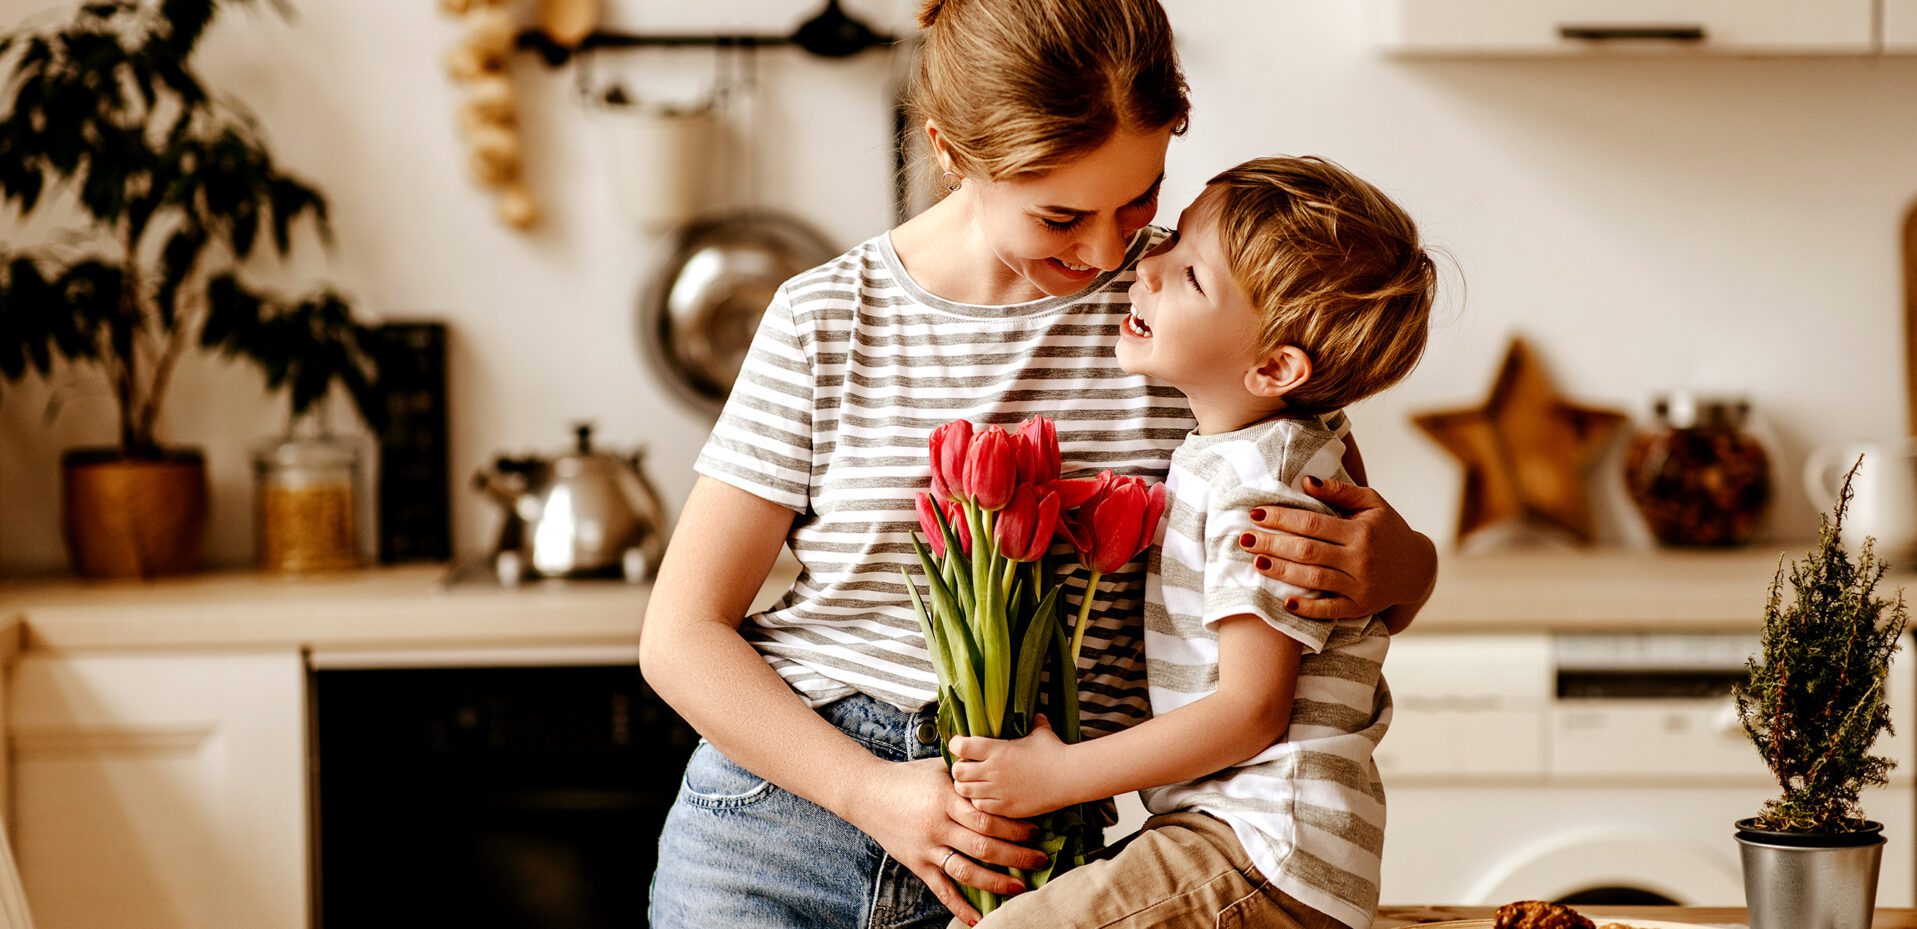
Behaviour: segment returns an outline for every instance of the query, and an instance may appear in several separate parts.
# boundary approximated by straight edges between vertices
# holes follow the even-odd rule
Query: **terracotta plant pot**
[[[208,509],[207,481],[203,456],[196,450],[169,451],[154,459],[127,459],[114,449],[75,449],[63,456],[62,508],[65,537],[72,567],[78,575],[91,578],[142,577],[188,573],[199,570]]]

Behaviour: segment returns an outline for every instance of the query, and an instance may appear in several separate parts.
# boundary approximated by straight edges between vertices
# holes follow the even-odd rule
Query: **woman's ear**
[[[942,138],[940,129],[934,120],[927,119],[924,128],[928,146],[942,172],[949,172],[953,171],[951,155]]]
[[[1299,388],[1310,379],[1312,371],[1311,359],[1304,350],[1294,345],[1281,345],[1245,374],[1245,388],[1255,396],[1277,399]]]

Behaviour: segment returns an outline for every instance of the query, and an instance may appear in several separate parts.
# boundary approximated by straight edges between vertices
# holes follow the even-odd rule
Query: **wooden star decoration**
[[[1514,520],[1534,520],[1558,527],[1583,543],[1592,539],[1591,513],[1583,475],[1628,419],[1617,411],[1575,405],[1560,398],[1535,354],[1522,339],[1513,339],[1487,401],[1481,407],[1414,414],[1413,422],[1463,464],[1465,475],[1457,534],[1460,542],[1484,528]]]

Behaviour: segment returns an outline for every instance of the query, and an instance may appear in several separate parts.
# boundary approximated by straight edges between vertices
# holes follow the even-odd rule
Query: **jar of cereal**
[[[316,437],[289,437],[261,447],[255,455],[258,564],[264,570],[291,574],[352,568],[359,563],[356,523],[359,495],[359,450],[354,444],[323,434]]]

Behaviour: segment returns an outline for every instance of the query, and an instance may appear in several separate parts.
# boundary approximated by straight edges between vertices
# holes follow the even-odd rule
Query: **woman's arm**
[[[1047,726],[1016,742],[967,737],[953,740],[953,753],[962,759],[952,770],[958,792],[983,811],[1008,816],[1033,816],[1066,806],[1141,789],[1195,780],[1249,759],[1282,739],[1289,725],[1301,653],[1299,643],[1258,617],[1247,614],[1222,619],[1218,625],[1218,689],[1199,700],[1119,732],[1077,744],[1064,744]]]
[[[1429,538],[1409,526],[1390,504],[1374,490],[1355,484],[1306,478],[1304,491],[1343,515],[1333,516],[1296,508],[1274,506],[1254,509],[1251,521],[1272,532],[1256,532],[1252,552],[1265,556],[1257,562],[1259,573],[1325,594],[1320,598],[1299,598],[1293,612],[1302,617],[1331,620],[1377,614],[1394,634],[1409,626],[1436,586],[1437,565],[1436,548]],[[1345,471],[1361,483],[1366,475],[1354,436],[1346,436]]]
[[[1048,860],[1042,852],[1012,844],[1032,836],[1031,825],[981,813],[956,794],[939,758],[901,764],[880,760],[808,708],[739,633],[738,627],[767,576],[794,518],[792,511],[722,482],[700,477],[681,515],[647,606],[640,653],[642,671],[648,683],[722,753],[754,773],[837,814],[867,834],[927,883],[954,914],[970,922],[979,917],[957,892],[953,879],[1004,895],[1024,889],[1014,878],[976,866],[963,856],[1009,867],[1037,868]],[[949,847],[963,854],[946,856]]]

